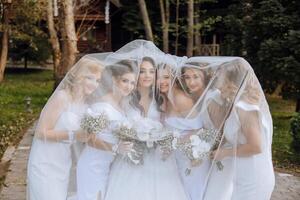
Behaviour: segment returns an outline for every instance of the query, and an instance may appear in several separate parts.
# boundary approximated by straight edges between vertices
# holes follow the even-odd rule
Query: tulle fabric
[[[174,200],[257,199],[265,200],[270,198],[274,185],[274,176],[271,151],[272,137],[272,120],[266,99],[254,72],[248,62],[238,57],[179,57],[164,53],[151,42],[143,40],[134,40],[115,52],[90,54],[80,59],[70,70],[49,99],[41,113],[37,126],[28,164],[27,200],[99,200],[136,199],[155,200],[170,199]],[[167,147],[144,138],[134,139],[124,136],[121,127],[141,133],[166,132],[170,138]],[[198,159],[189,154],[178,145],[181,141],[191,145],[198,136],[196,147],[206,154],[202,159]],[[142,163],[132,159],[132,155],[139,155],[135,144],[142,144]],[[90,126],[92,131],[83,124],[88,117],[101,120]],[[212,133],[209,143],[203,138],[205,133]]]

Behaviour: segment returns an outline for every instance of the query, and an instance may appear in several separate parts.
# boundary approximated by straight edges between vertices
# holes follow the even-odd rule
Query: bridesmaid
[[[85,109],[85,102],[87,97],[97,88],[99,79],[100,79],[103,66],[95,61],[87,58],[82,58],[70,71],[62,81],[43,109],[40,116],[36,130],[29,158],[28,165],[27,196],[29,200],[66,200],[67,196],[70,176],[70,171],[72,163],[71,148],[71,144],[77,141],[86,141],[86,134],[80,131],[79,123],[81,116]]]
[[[138,106],[142,111],[143,115],[151,118],[154,119],[158,120],[160,116],[160,115],[159,111],[155,112],[155,109],[150,109],[151,107],[156,108],[156,103],[154,99],[154,94],[155,70],[156,70],[154,61],[152,58],[148,57],[144,57],[140,65],[140,69],[138,81],[137,85],[136,96],[138,100]]]
[[[166,124],[179,132],[181,140],[185,140],[189,139],[190,134],[198,130],[203,127],[202,116],[198,112],[198,110],[192,111],[199,98],[204,90],[206,83],[206,78],[204,73],[200,70],[196,68],[185,67],[180,71],[182,71],[183,83],[179,84],[174,84],[173,88],[171,88],[171,94],[174,95],[169,95],[167,102],[173,102],[167,111],[168,112],[166,120]],[[207,175],[209,169],[210,163],[208,160],[205,160],[200,163],[192,162],[180,151],[175,151],[178,168],[186,191],[188,195],[190,200],[197,200],[202,198],[205,187],[205,179]],[[188,90],[184,92],[186,88]]]
[[[77,170],[77,183],[78,193],[77,191],[78,200],[97,200],[104,199],[111,164],[114,159],[114,154],[125,154],[131,150],[131,143],[127,142],[118,142],[118,140],[113,133],[113,129],[116,124],[126,121],[125,110],[130,106],[125,104],[131,99],[132,92],[135,87],[136,80],[136,76],[129,62],[121,61],[113,65],[107,66],[102,80],[107,80],[102,84],[106,86],[99,89],[101,90],[108,91],[104,96],[100,97],[99,101],[91,106],[92,112],[101,113],[105,113],[110,122],[110,126],[97,134],[90,138],[87,146],[82,153],[79,160]]]
[[[240,93],[235,101],[234,106],[224,126],[224,141],[221,147],[212,153],[212,159],[218,161],[222,161],[223,166],[223,170],[218,170],[214,164],[205,195],[205,200],[221,199],[228,200],[242,199],[249,200],[251,199],[266,200],[270,199],[274,186],[274,174],[271,153],[272,131],[272,119],[270,113],[264,94],[256,77],[253,71],[249,69],[244,85],[241,89]],[[231,94],[235,89],[236,92],[236,87],[232,77],[237,77],[238,73],[235,71],[242,71],[239,69],[227,69],[224,73],[226,77],[222,85],[219,89],[220,93],[220,99],[219,104],[226,101],[233,96]],[[243,61],[239,61],[239,66],[250,66]]]

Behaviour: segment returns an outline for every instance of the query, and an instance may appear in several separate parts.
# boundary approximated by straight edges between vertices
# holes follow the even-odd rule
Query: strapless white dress
[[[218,170],[216,166],[213,166],[212,171],[207,186],[207,190],[204,199],[207,200],[213,200],[217,199],[224,200],[241,200],[239,199],[248,200],[269,200],[271,197],[275,182],[274,172],[271,157],[271,151],[263,144],[262,153],[256,155],[245,157],[228,157],[222,160],[223,170]],[[231,114],[227,120],[224,127],[224,132],[227,143],[223,146],[231,148],[233,146],[246,143],[246,139],[241,130],[241,126],[239,118],[235,108],[242,109],[246,111],[250,111],[259,112],[259,106],[249,104],[243,101],[238,101],[235,106]],[[260,117],[262,138],[270,131],[266,121],[261,115]],[[266,141],[263,138],[262,141]]]
[[[110,167],[113,160],[114,160],[114,156],[111,151],[107,151],[94,148],[87,145],[83,151],[79,159],[77,167],[77,200],[97,200],[100,196],[103,200],[109,175],[110,171]],[[93,105],[91,107],[92,110],[97,113],[105,113],[111,123],[117,123],[126,120],[123,114],[121,113],[108,103],[101,102]],[[104,141],[112,144],[116,144],[119,140],[112,134],[112,127],[109,127],[96,135],[98,138]]]
[[[206,186],[206,180],[207,176],[211,163],[209,159],[203,160],[199,166],[191,167],[190,161],[183,152],[179,151],[180,150],[175,150],[176,160],[181,178],[183,182],[185,190],[190,200],[197,200],[202,199],[203,194]],[[166,125],[172,128],[180,133],[182,137],[186,135],[189,131],[193,130],[197,130],[203,127],[201,115],[198,115],[197,117],[189,119],[185,118],[175,117],[168,117],[165,121]],[[190,174],[185,173],[188,168],[191,169]]]
[[[28,163],[27,178],[27,200],[66,200],[68,195],[68,189],[70,177],[70,172],[72,164],[72,158],[71,143],[62,141],[60,142],[52,142],[34,138],[32,145]],[[71,104],[66,111],[62,112],[55,126],[54,130],[58,130],[75,131],[79,129],[80,120],[85,108],[83,105]]]

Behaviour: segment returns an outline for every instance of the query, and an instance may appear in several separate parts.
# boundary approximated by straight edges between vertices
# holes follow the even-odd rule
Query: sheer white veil
[[[211,166],[206,177],[206,186],[203,199],[238,199],[248,195],[253,199],[269,199],[274,186],[274,176],[271,153],[272,133],[272,120],[269,108],[264,93],[254,72],[249,63],[242,58],[236,57],[197,57],[185,58],[166,55],[165,62],[173,68],[170,72],[172,79],[167,96],[173,107],[169,115],[174,116],[174,110],[176,110],[175,115],[183,120],[177,122],[176,126],[181,127],[198,127],[189,125],[187,123],[194,123],[198,119],[199,127],[202,123],[202,128],[213,130],[219,134],[214,135],[212,151],[216,157],[211,157]],[[219,160],[220,154],[225,150],[232,153]],[[192,106],[187,103],[189,101],[188,96],[193,100]],[[243,145],[250,150],[243,150]],[[202,134],[201,128],[197,134]],[[261,189],[266,184],[265,190]],[[249,175],[244,174],[249,171]],[[178,98],[181,96],[181,102]],[[180,123],[186,123],[186,125]]]
[[[195,128],[190,133],[201,135],[204,130],[209,130],[213,135],[210,141],[209,155],[204,159],[210,160],[210,164],[205,181],[204,194],[198,199],[238,199],[243,191],[243,184],[252,184],[251,194],[254,199],[267,199],[274,186],[274,177],[271,154],[272,134],[272,119],[264,93],[253,70],[247,61],[239,57],[193,57],[189,58],[165,54],[150,41],[136,40],[131,42],[114,52],[89,54],[81,58],[70,70],[55,90],[42,110],[36,129],[28,166],[28,200],[37,200],[34,195],[42,199],[44,194],[53,194],[52,199],[58,198],[55,194],[65,195],[65,199],[72,197],[77,192],[76,183],[76,173],[77,163],[80,158],[82,149],[90,144],[98,144],[97,138],[102,132],[114,135],[120,142],[122,137],[116,136],[119,126],[127,123],[138,115],[142,116],[141,121],[148,117],[153,119],[149,125],[155,121],[167,127],[166,130],[170,132],[165,119],[175,117],[184,126],[191,127],[191,122],[195,124]],[[149,109],[141,106],[141,93],[139,89],[139,79],[141,75],[141,66],[145,60],[153,66],[154,76],[149,96]],[[98,120],[96,127],[100,134],[92,139],[83,123],[89,115]],[[241,153],[241,147],[248,144],[255,138],[258,151],[253,151],[247,155]],[[111,153],[115,151],[114,145],[106,141],[102,150]],[[231,154],[219,160],[220,152],[231,149]],[[267,181],[269,190],[261,190]],[[102,109],[92,111],[96,104]],[[102,108],[99,103],[111,104]],[[170,159],[175,149],[170,149]],[[129,180],[131,175],[124,176]],[[155,166],[156,161],[150,164]]]

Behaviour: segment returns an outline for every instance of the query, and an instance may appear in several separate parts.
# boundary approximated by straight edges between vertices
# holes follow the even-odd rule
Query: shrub
[[[300,113],[297,113],[291,120],[291,133],[293,138],[292,145],[295,150],[295,151],[300,152]]]

